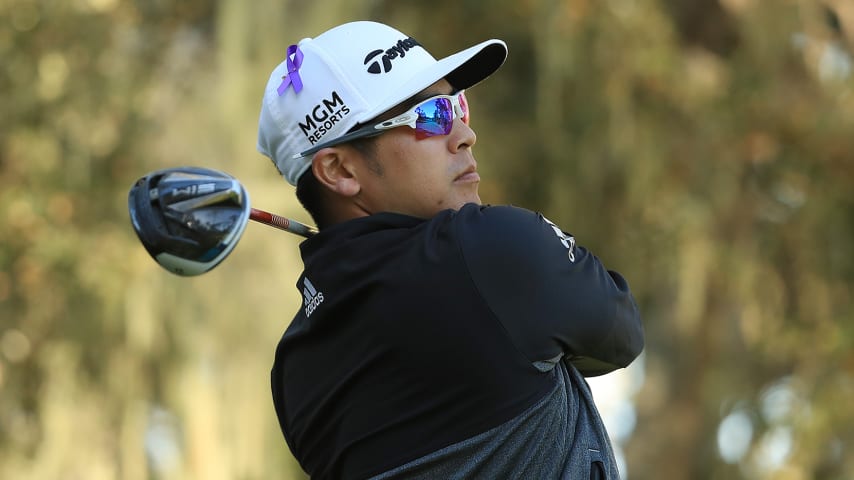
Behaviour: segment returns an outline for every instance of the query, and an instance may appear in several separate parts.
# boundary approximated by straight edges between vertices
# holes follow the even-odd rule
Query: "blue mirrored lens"
[[[440,135],[445,135],[449,134],[452,128],[454,116],[453,106],[449,98],[433,98],[419,105],[415,110],[418,116],[416,123],[416,130],[427,136]]]

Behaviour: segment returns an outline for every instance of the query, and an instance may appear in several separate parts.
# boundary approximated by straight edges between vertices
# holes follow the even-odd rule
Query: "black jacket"
[[[514,207],[489,207],[470,204],[457,211],[445,210],[429,221],[386,212],[332,226],[300,245],[305,269],[296,286],[303,294],[303,304],[279,343],[272,372],[273,397],[282,431],[295,457],[313,478],[362,478],[378,474],[500,425],[521,414],[554,388],[554,377],[548,371],[563,358],[587,376],[603,374],[627,365],[642,351],[643,337],[639,314],[626,282],[618,273],[607,271],[596,257],[539,214]]]

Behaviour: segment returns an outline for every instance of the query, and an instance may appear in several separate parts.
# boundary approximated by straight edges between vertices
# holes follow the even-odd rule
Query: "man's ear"
[[[361,191],[361,186],[355,175],[350,156],[352,153],[345,149],[333,147],[328,147],[316,152],[313,157],[311,167],[315,177],[320,183],[330,190],[340,195],[347,197],[351,197],[356,195]]]

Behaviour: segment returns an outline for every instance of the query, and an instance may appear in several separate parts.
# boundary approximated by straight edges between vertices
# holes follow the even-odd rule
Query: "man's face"
[[[445,209],[458,209],[467,203],[480,203],[478,192],[479,177],[471,148],[476,142],[475,132],[459,118],[455,118],[451,134],[416,139],[415,129],[405,126],[389,130],[375,139],[375,165],[360,179],[361,189],[357,200],[368,213],[376,213],[385,211],[401,213],[427,219]],[[444,79],[427,88],[416,97],[422,100],[434,95],[452,93],[452,86]],[[401,113],[397,110],[392,110],[393,115]],[[407,108],[414,106],[407,103]]]

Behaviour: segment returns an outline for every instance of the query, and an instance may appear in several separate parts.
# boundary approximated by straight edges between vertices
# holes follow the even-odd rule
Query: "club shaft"
[[[250,208],[250,219],[257,222],[261,223],[292,233],[308,238],[317,233],[315,228],[293,220],[255,208]]]

